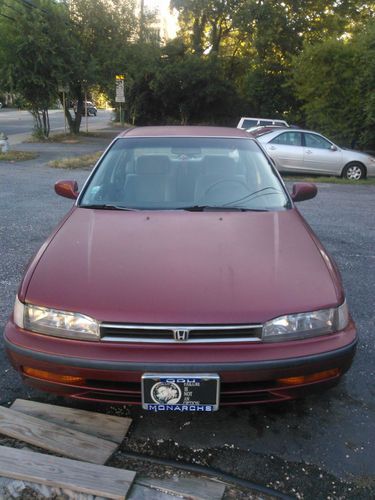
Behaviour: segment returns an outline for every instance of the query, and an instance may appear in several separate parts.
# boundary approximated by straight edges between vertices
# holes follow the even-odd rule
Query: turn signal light
[[[29,367],[23,367],[23,371],[26,375],[40,379],[46,380],[47,381],[68,384],[75,384],[79,385],[85,383],[85,379],[79,376],[63,375],[42,370],[36,369]]]
[[[280,384],[289,385],[297,385],[309,383],[331,378],[338,376],[340,373],[340,369],[336,368],[311,374],[308,375],[291,377],[276,379]]]

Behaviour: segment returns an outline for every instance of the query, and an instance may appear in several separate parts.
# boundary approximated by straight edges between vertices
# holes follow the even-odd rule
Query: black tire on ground
[[[366,176],[366,172],[364,167],[361,163],[357,162],[351,162],[345,166],[342,172],[342,177],[349,180],[356,181],[364,179]]]

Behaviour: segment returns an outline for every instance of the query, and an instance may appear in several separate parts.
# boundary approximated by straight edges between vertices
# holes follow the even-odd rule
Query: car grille
[[[275,381],[256,382],[228,383],[221,383],[220,398],[220,406],[235,405],[245,405],[253,403],[261,403],[280,402],[290,399],[285,387],[280,387]],[[93,401],[111,404],[130,404],[141,405],[141,384],[133,382],[108,382],[93,380],[88,380],[86,389],[82,387],[82,391],[70,396],[75,399]]]
[[[135,325],[111,323],[102,323],[100,328],[101,332],[101,340],[108,342],[134,342],[157,343],[214,343],[245,342],[260,341],[262,333],[262,325],[214,325],[204,326],[200,325],[190,326]]]

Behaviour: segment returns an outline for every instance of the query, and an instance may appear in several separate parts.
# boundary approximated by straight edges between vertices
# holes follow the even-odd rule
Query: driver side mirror
[[[71,199],[77,199],[79,193],[78,189],[78,185],[77,181],[67,180],[62,180],[57,182],[56,181],[54,188],[56,193],[61,196],[64,197]]]
[[[306,200],[311,199],[315,197],[317,193],[317,188],[315,184],[314,183],[301,182],[293,184],[291,197],[294,202],[297,202]]]

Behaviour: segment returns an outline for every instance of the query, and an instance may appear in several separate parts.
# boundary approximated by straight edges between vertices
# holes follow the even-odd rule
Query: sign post
[[[120,120],[122,127],[124,124],[124,119],[123,112],[122,103],[125,103],[125,88],[124,83],[125,79],[125,75],[116,75],[116,94],[115,101],[119,103],[120,103]]]
[[[66,93],[69,92],[69,85],[65,85],[61,83],[59,83],[58,88],[58,92],[61,92],[63,95],[63,101],[64,121],[64,132],[66,135],[67,129],[66,108]]]

